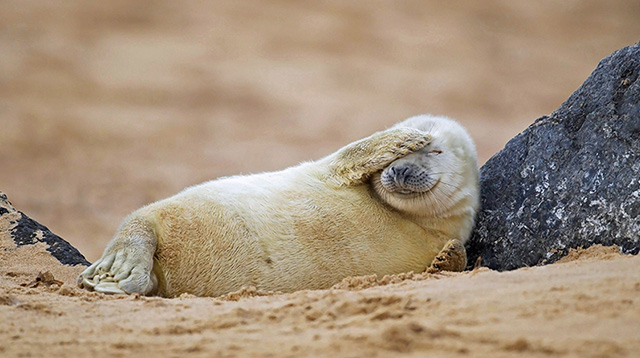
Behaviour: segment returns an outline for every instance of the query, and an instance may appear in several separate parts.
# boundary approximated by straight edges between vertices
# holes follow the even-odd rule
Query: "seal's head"
[[[422,115],[407,119],[393,127],[412,127],[423,131],[431,135],[432,142],[425,148],[394,161],[383,170],[372,177],[373,189],[382,200],[399,211],[418,216],[449,216],[459,214],[470,209],[475,212],[478,205],[478,175],[476,151],[472,139],[461,125],[451,119],[426,115]]]

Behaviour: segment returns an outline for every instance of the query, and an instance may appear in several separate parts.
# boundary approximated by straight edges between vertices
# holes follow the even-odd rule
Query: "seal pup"
[[[78,286],[104,293],[151,294],[172,297],[185,293],[201,296],[219,296],[251,285],[263,290],[288,292],[304,289],[321,289],[330,287],[348,276],[376,274],[380,276],[410,271],[462,270],[466,263],[463,245],[470,235],[478,205],[478,173],[475,147],[470,137],[461,125],[445,117],[422,115],[407,119],[390,128],[348,145],[321,160],[305,163],[277,172],[221,178],[188,188],[174,196],[148,205],[129,214],[100,258],[78,276]]]

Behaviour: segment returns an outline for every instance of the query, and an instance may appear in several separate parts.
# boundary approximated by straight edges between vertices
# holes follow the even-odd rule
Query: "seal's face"
[[[390,194],[402,197],[413,197],[428,192],[437,186],[441,181],[441,173],[433,169],[439,166],[440,162],[436,156],[443,154],[442,150],[428,148],[411,154],[404,158],[395,161],[382,171],[380,178],[380,185]]]
[[[422,150],[415,152],[393,162],[382,171],[372,177],[372,187],[382,200],[396,209],[413,215],[426,216],[442,216],[455,214],[458,207],[476,206],[478,180],[476,155],[474,145],[466,131],[457,122],[440,117],[421,116],[411,118],[396,125],[416,128],[431,134],[432,142]]]

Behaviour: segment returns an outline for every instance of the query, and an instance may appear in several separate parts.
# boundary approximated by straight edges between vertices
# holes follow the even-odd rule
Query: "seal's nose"
[[[407,165],[398,164],[400,165],[394,165],[389,168],[389,173],[397,185],[403,186],[405,183],[407,178],[410,177],[413,171],[413,168]]]

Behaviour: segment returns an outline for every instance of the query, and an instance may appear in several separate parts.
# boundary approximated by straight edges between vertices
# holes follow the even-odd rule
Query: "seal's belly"
[[[444,243],[437,245],[430,243],[423,229],[416,225],[372,201],[359,202],[345,201],[338,209],[334,204],[315,199],[293,215],[294,240],[269,240],[269,247],[273,258],[271,270],[277,275],[281,273],[288,273],[278,282],[279,290],[290,291],[302,288],[328,288],[348,276],[378,274],[379,276],[409,271],[423,271],[431,262]]]
[[[238,190],[234,196],[217,194],[224,188],[216,187],[207,196],[201,187],[193,197],[185,193],[171,206],[171,198],[161,204],[154,213],[157,224],[158,245],[154,271],[158,275],[160,295],[174,296],[184,292],[205,296],[214,296],[230,292],[251,285],[264,290],[289,292],[302,289],[318,289],[330,287],[348,276],[375,274],[381,275],[412,271],[423,271],[445,243],[428,237],[424,230],[371,197],[366,185],[329,191],[322,185],[302,190],[283,190],[282,186],[275,194],[262,182],[259,190],[245,196]]]

